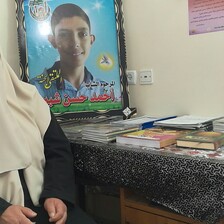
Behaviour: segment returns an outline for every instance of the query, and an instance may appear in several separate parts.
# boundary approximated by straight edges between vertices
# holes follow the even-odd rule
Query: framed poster
[[[20,56],[21,79],[36,86],[39,92],[51,108],[52,112],[65,118],[87,118],[105,115],[108,116],[117,115],[121,115],[125,109],[129,107],[128,91],[127,87],[126,70],[126,60],[125,37],[123,25],[123,21],[122,4],[121,0],[46,0],[15,0],[18,24],[18,33]]]

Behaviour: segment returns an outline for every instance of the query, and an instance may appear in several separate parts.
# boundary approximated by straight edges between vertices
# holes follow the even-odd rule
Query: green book
[[[201,149],[214,150],[218,149],[219,148],[224,145],[224,133],[220,132],[206,131],[196,131],[194,132],[190,132],[185,135],[182,136],[177,138],[177,146],[182,147]]]

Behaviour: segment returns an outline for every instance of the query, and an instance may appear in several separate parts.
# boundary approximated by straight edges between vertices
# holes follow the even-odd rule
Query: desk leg
[[[120,203],[121,219],[121,224],[129,224],[126,221],[126,202],[128,197],[133,194],[132,191],[131,191],[128,189],[124,188],[120,188]]]
[[[85,185],[78,185],[78,203],[80,208],[85,211],[86,209],[85,198],[86,200],[85,195]]]
[[[124,188],[120,188],[120,202],[121,216],[121,224],[125,224],[125,195]]]

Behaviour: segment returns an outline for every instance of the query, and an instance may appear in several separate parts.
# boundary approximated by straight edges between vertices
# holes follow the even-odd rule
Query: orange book
[[[138,130],[140,131],[131,132],[117,136],[116,137],[116,143],[129,144],[143,146],[149,147],[160,148],[176,143],[176,138],[190,131],[176,129],[158,128],[148,128],[150,129]]]

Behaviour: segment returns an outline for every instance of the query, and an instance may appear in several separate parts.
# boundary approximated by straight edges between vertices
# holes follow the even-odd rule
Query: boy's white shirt
[[[45,161],[43,139],[45,133],[49,125],[51,117],[49,108],[47,104],[39,94],[35,87],[18,79],[18,78],[6,61],[0,50],[0,82],[1,86],[0,91],[0,137],[1,141],[0,158],[0,197],[13,204],[24,205],[24,196],[18,172],[18,170],[23,169],[26,183],[32,200],[36,206],[39,202],[39,197],[42,190],[43,182],[43,172]]]

